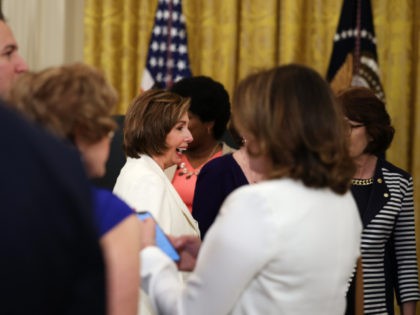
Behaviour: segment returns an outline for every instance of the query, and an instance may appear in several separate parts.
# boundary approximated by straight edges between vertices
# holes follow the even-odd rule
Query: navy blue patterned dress
[[[409,174],[386,161],[382,159],[378,160],[372,184],[367,186],[354,186],[351,191],[358,205],[363,225],[361,249],[363,272],[364,306],[364,314],[394,314],[394,290],[396,294],[398,303],[420,300],[416,249],[413,192],[413,183],[412,178]],[[348,309],[347,314],[352,314]]]

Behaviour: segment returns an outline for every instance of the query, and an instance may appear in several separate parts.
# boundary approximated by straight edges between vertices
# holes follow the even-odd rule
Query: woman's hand
[[[154,246],[156,245],[155,236],[156,232],[155,231],[155,223],[153,219],[151,218],[146,218],[145,220],[141,221],[141,230],[142,238],[141,249],[143,249],[146,247],[150,246]]]
[[[195,267],[196,261],[201,244],[201,241],[197,236],[184,235],[177,237],[171,236],[170,239],[173,245],[178,252],[180,256],[180,260],[178,263],[178,269],[182,271],[192,271]]]
[[[399,309],[403,312],[400,313],[403,315],[415,315],[416,313],[416,305],[417,301],[408,301],[410,302],[403,303],[401,308]]]

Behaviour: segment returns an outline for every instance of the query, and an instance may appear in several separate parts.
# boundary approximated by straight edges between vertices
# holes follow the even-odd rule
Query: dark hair
[[[371,139],[366,147],[364,152],[379,156],[383,154],[392,142],[395,131],[391,124],[391,120],[383,101],[377,97],[373,91],[367,88],[361,87],[353,87],[338,93],[338,99],[343,109],[344,115],[350,120],[364,124],[368,135]]]
[[[229,96],[223,85],[206,76],[196,76],[194,77],[184,78],[173,85],[170,90],[184,97],[189,97],[191,100],[190,111],[199,117],[202,122],[210,122],[214,121],[213,134],[214,138],[218,140],[221,138],[226,130],[226,126],[230,117],[230,105]]]
[[[155,89],[151,89],[142,93],[133,99],[129,107],[125,117],[124,130],[124,143],[123,145],[126,155],[133,158],[138,158],[139,154],[156,155],[161,155],[167,150],[166,137],[182,116],[183,114],[187,113],[189,106],[189,99],[167,91]]]
[[[336,104],[335,98],[326,81],[317,72],[307,67],[293,64],[278,67],[251,75],[242,81],[237,87],[233,104],[233,119],[237,128],[247,136],[247,148],[251,156],[267,155],[272,162],[272,168],[270,173],[265,175],[271,178],[288,177],[302,181],[306,186],[319,188],[328,187],[337,193],[343,194],[348,190],[354,171],[354,165],[348,153],[344,121],[341,110]],[[256,149],[251,152],[251,147]]]
[[[237,128],[235,127],[233,118],[229,122],[227,127],[228,135],[230,135],[233,142],[232,145],[235,148],[239,148],[245,144],[245,140],[243,136],[241,135],[240,134]]]

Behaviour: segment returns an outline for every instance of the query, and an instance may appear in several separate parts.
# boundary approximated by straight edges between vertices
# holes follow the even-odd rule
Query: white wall
[[[39,70],[49,66],[78,61],[83,61],[83,16],[84,0],[3,0],[3,11],[8,23],[12,29],[19,46],[19,50],[21,54],[27,62],[30,70]]]

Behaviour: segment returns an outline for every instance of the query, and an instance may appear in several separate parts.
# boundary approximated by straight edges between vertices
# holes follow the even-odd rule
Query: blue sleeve
[[[134,212],[127,204],[114,194],[110,191],[103,189],[93,188],[94,214],[99,236],[99,238],[105,234]]]

